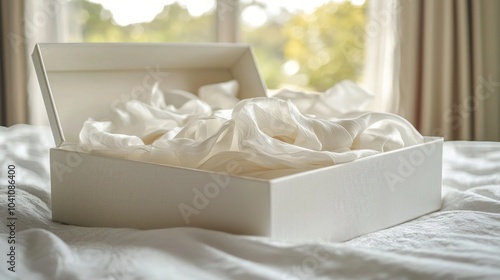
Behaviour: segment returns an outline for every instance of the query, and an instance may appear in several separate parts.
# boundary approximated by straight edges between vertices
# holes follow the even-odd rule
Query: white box
[[[141,87],[150,86],[152,78],[162,79],[162,86],[197,92],[198,86],[235,79],[241,84],[239,99],[265,95],[265,88],[258,73],[250,47],[238,44],[119,44],[38,44],[32,55],[57,147],[50,150],[52,201],[52,214],[55,221],[76,225],[98,227],[125,227],[145,229],[192,226],[240,234],[261,235],[283,240],[324,240],[341,241],[398,224],[439,209],[441,205],[441,183],[442,139],[427,137],[426,143],[357,160],[353,162],[318,169],[270,180],[265,180],[143,162],[68,151],[60,148],[63,143],[76,141],[83,123],[89,116],[98,119],[108,118],[110,104],[123,98],[123,93],[141,94]],[[236,166],[227,166],[228,171]]]

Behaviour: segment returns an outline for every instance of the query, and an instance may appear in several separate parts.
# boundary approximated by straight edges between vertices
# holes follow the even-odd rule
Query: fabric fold
[[[65,148],[178,166],[263,178],[273,178],[311,169],[352,161],[364,157],[422,143],[424,139],[409,122],[397,115],[382,113],[355,111],[356,105],[368,103],[371,96],[351,82],[344,82],[335,86],[323,95],[286,91],[279,93],[274,97],[259,97],[239,101],[235,98],[239,86],[235,80],[223,83],[203,86],[197,95],[180,90],[169,90],[164,92],[156,85],[147,96],[114,106],[112,121],[102,122],[90,119],[83,124],[79,143]],[[237,166],[229,171],[227,166]]]

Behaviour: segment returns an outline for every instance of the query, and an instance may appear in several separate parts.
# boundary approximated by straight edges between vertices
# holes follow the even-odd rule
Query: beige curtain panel
[[[70,2],[63,0],[0,0],[0,28],[1,32],[0,51],[0,79],[1,83],[0,90],[0,125],[8,126],[19,123],[28,123],[38,125],[49,125],[42,98],[31,59],[31,55],[36,42],[60,42],[66,40],[70,27],[76,23],[70,19],[66,9]]]
[[[499,69],[500,31],[500,0],[401,0],[401,62],[400,85],[400,113],[408,119],[425,135],[441,135],[447,140],[487,140],[500,141],[500,73]]]
[[[1,26],[0,57],[0,81],[0,125],[9,126],[18,123],[24,123],[28,122],[28,107],[26,75],[27,71],[27,60],[24,42],[21,38],[24,38],[24,25],[23,21],[24,13],[24,1],[8,0],[0,0],[0,22]]]

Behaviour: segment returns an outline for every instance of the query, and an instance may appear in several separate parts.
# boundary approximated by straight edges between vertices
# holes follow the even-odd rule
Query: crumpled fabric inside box
[[[242,100],[237,100],[238,82],[234,80],[224,83],[202,86],[197,95],[181,90],[161,90],[158,84],[145,96],[117,104],[113,107],[113,119],[105,121],[89,119],[83,124],[78,143],[64,143],[63,149],[102,154],[115,157],[138,160],[259,178],[269,179],[313,169],[352,161],[368,156],[418,144],[424,142],[422,135],[405,119],[394,114],[360,111],[373,97],[351,81],[343,81],[322,94],[283,90],[272,97],[261,97]]]

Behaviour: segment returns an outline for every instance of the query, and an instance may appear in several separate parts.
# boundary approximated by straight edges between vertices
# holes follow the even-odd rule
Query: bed
[[[500,279],[500,143],[488,142],[445,142],[444,148],[442,209],[403,224],[356,238],[343,243],[314,242],[304,243],[287,243],[261,237],[232,235],[225,233],[193,228],[181,228],[150,230],[99,228],[89,228],[60,224],[51,220],[51,212],[48,149],[54,145],[49,128],[26,125],[16,125],[8,128],[0,126],[0,222],[2,264],[0,270],[0,279],[345,279],[460,279],[465,278]],[[10,270],[11,240],[8,188],[8,165],[15,165],[16,175],[15,219],[15,268]]]

